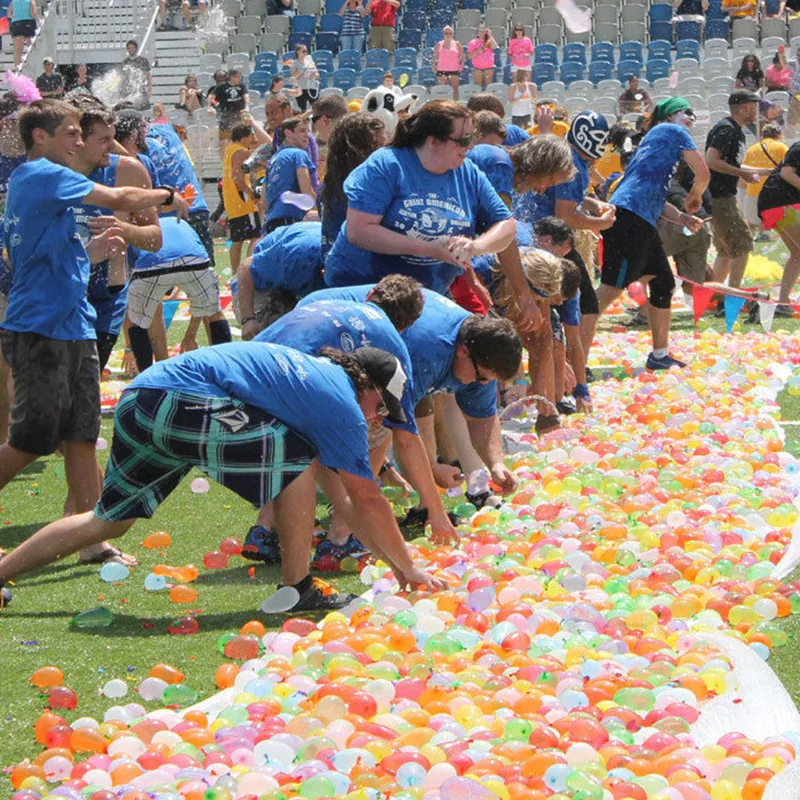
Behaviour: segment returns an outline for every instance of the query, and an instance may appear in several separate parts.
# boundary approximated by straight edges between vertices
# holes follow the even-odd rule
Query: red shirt
[[[372,5],[371,9],[372,17],[372,25],[395,27],[396,21],[397,8],[384,0],[377,0]]]

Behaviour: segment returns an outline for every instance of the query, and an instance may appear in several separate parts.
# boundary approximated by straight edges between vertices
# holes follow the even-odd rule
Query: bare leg
[[[169,356],[167,342],[167,331],[163,315],[163,311],[157,312],[148,330],[148,335],[150,339],[154,358],[157,361],[166,360]]]
[[[732,259],[721,255],[717,255],[713,267],[713,281],[720,283],[724,283],[730,272]]]
[[[294,585],[303,580],[309,573],[309,559],[312,542],[315,505],[315,470],[312,465],[296,478],[273,500],[281,551],[282,577],[285,585]]]
[[[779,301],[784,304],[790,303],[790,298],[791,292],[800,274],[800,226],[794,225],[780,233],[781,239],[789,250],[789,257],[786,262],[781,282]]]
[[[671,317],[671,308],[662,309],[650,306],[649,313],[649,322],[652,336],[653,346],[653,350],[664,349],[669,347],[669,336]]]
[[[232,242],[230,249],[230,256],[231,268],[234,273],[237,270],[241,261],[243,242]]]
[[[485,466],[472,445],[465,418],[457,404],[455,395],[451,394],[437,395],[437,400],[441,400],[441,409],[443,410],[445,423],[450,437],[455,444],[463,474],[468,476],[476,470],[481,470]]]
[[[746,267],[749,257],[749,253],[744,254],[730,259],[729,287],[739,288],[742,283]]]
[[[13,383],[11,379],[11,369],[0,355],[0,443],[6,443],[8,438],[10,406],[13,400]]]
[[[435,395],[433,399],[434,400],[435,412],[432,417],[433,421],[433,429],[435,434],[433,452],[433,463],[436,463],[439,457],[445,462],[452,463],[458,459],[458,452],[454,442],[451,438],[445,420],[445,405],[442,395]],[[426,448],[429,446],[426,441]]]
[[[596,328],[599,315],[591,314],[581,315],[580,328],[580,336],[584,354],[585,363],[588,363],[589,352],[595,337]]]
[[[7,444],[0,445],[0,490],[4,487],[20,472],[39,457],[38,455],[24,452],[17,449]]]
[[[623,289],[612,286],[601,284],[596,291],[600,311],[600,315],[602,315],[613,301],[622,294]]]
[[[563,342],[553,341],[553,364],[554,386],[554,396],[557,402],[565,395],[565,377],[566,349]]]
[[[450,77],[450,84],[453,89],[454,100],[458,101],[459,97],[460,79],[460,74],[458,75],[454,75]]]

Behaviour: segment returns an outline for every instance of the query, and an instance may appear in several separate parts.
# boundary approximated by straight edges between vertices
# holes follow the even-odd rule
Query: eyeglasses
[[[483,384],[487,384],[491,382],[494,378],[489,377],[485,375],[481,372],[477,361],[473,355],[469,352],[469,357],[473,366],[475,373],[475,381]]]
[[[310,119],[313,124],[316,124],[317,122],[324,115],[312,115]]]
[[[389,416],[389,411],[384,400],[382,398],[380,402],[376,409],[376,416],[380,417],[385,418]]]
[[[524,29],[522,28],[515,28],[514,30],[515,34],[517,32],[524,32]]]
[[[474,137],[474,133],[470,133],[470,134],[459,137],[448,137],[449,141],[456,143],[460,147],[468,147],[471,143]]]

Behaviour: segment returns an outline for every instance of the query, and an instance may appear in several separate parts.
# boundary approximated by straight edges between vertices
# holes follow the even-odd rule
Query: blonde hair
[[[564,271],[563,259],[545,251],[534,248],[521,248],[520,254],[523,271],[532,288],[538,290],[548,296],[560,295]],[[493,267],[495,286],[493,293],[493,298],[497,306],[501,307],[509,319],[514,320],[521,315],[513,289],[507,277],[499,268]]]

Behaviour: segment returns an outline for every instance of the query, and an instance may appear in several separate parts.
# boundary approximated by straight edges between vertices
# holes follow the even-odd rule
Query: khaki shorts
[[[736,197],[722,197],[720,198],[712,198],[712,227],[714,244],[719,255],[729,258],[735,258],[750,253],[753,248],[753,241],[751,232],[739,208]]]
[[[697,233],[687,237],[680,227],[661,219],[656,226],[662,241],[665,253],[676,261],[679,276],[700,284],[705,283],[706,275],[707,256],[711,241],[711,236],[705,224]]]

